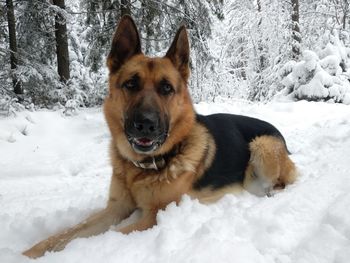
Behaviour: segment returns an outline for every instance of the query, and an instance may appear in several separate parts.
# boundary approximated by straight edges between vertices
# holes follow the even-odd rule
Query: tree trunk
[[[22,86],[16,75],[14,71],[17,69],[17,65],[18,61],[17,56],[17,49],[16,30],[16,26],[14,13],[14,9],[12,0],[6,0],[7,13],[8,27],[9,33],[10,55],[10,61],[12,74],[12,78],[13,86],[15,94],[23,94],[23,91]]]
[[[346,28],[346,20],[349,10],[349,4],[348,0],[343,0],[343,6],[342,4],[343,11],[342,26],[343,30],[347,29]]]
[[[240,69],[240,76],[241,76],[243,80],[247,80],[246,68],[247,66],[247,60],[245,52],[245,48],[244,44],[245,40],[242,36],[238,38],[239,48],[240,52],[239,52],[241,59],[239,61],[238,65]]]
[[[55,17],[55,29],[56,45],[57,63],[58,73],[60,77],[60,80],[65,83],[69,80],[70,77],[69,62],[68,41],[67,32],[66,20],[61,14],[57,13]],[[53,4],[59,7],[64,10],[65,8],[65,1],[63,0],[53,0]]]
[[[259,0],[257,0],[257,6],[258,12],[261,12],[261,1]]]
[[[299,0],[293,0],[291,1],[292,5],[292,37],[293,41],[292,46],[292,58],[296,60],[298,60],[300,56],[301,50],[301,46],[300,48],[301,43],[301,39],[299,23]]]
[[[266,61],[265,57],[263,53],[264,49],[262,41],[263,35],[261,31],[262,18],[261,15],[261,4],[260,0],[257,0],[257,7],[259,15],[259,17],[260,17],[257,25],[258,37],[257,45],[258,45],[259,60],[258,69],[258,73],[260,73],[265,69],[265,65]]]

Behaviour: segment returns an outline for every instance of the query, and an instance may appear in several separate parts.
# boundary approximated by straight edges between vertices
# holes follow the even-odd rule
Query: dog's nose
[[[138,113],[134,115],[133,126],[135,130],[139,133],[144,136],[148,136],[156,134],[160,124],[159,114],[156,112],[150,111],[148,112],[138,112]]]

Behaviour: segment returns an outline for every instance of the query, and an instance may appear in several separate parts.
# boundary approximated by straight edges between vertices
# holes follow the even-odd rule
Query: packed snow
[[[74,240],[61,252],[49,253],[35,261],[52,263],[87,262],[176,262],[297,263],[349,263],[350,256],[350,107],[342,104],[307,102],[274,101],[268,104],[251,104],[247,102],[218,100],[214,103],[201,103],[195,106],[198,112],[204,114],[225,112],[248,115],[266,120],[278,127],[285,136],[292,158],[298,166],[300,175],[296,183],[271,197],[257,197],[245,192],[235,195],[228,195],[212,205],[204,205],[185,196],[179,205],[171,204],[157,215],[158,225],[146,231],[124,235],[112,230],[94,237]],[[85,109],[68,117],[57,111],[44,110],[32,112],[26,111],[18,113],[16,117],[1,117],[0,125],[0,263],[33,262],[20,254],[35,243],[82,220],[105,206],[111,172],[108,155],[109,133],[100,109]]]

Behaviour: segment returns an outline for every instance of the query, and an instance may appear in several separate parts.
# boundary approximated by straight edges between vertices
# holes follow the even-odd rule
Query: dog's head
[[[189,75],[189,44],[186,30],[184,26],[180,27],[172,43],[165,56],[152,58],[144,55],[141,50],[140,38],[134,22],[129,16],[124,16],[119,23],[112,42],[112,47],[107,59],[107,63],[109,70],[109,94],[105,101],[104,108],[106,118],[114,140],[117,147],[122,154],[130,158],[136,158],[142,155],[155,155],[164,153],[171,150],[188,133],[194,122],[194,113],[187,87]]]

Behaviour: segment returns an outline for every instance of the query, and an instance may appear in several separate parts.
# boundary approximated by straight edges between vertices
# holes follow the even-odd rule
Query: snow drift
[[[342,104],[295,102],[274,102],[267,105],[254,105],[240,101],[222,102],[196,104],[197,111],[204,114],[223,112],[243,114],[264,119],[276,125],[285,136],[293,159],[299,168],[300,176],[295,184],[270,198],[260,198],[245,192],[238,195],[228,195],[215,204],[203,205],[185,196],[178,207],[173,203],[157,215],[158,225],[146,231],[125,235],[112,231],[90,238],[74,240],[61,252],[47,254],[34,262],[134,262],[220,262],[257,263],[261,262],[296,263],[348,263],[350,256],[350,192],[349,162],[350,150],[350,108]],[[74,116],[66,117],[57,111],[44,110],[35,112],[20,112],[17,117],[0,119],[0,262],[9,263],[33,262],[19,253],[41,239],[79,222],[92,213],[102,208],[106,201],[111,170],[108,159],[109,135],[100,110],[84,110]]]

